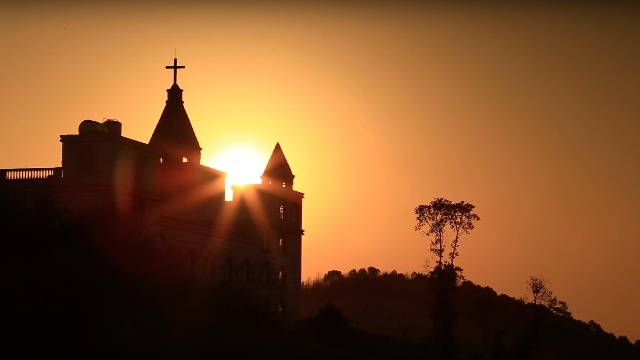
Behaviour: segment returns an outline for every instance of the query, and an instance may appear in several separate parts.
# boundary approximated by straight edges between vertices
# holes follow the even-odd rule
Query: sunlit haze
[[[227,173],[227,177],[226,181],[228,189],[232,185],[237,185],[256,184],[261,182],[260,178],[268,159],[268,155],[260,153],[255,147],[247,144],[241,145],[233,145],[227,148],[223,149],[218,153],[212,156],[210,160],[205,160],[203,164]]]
[[[122,135],[147,143],[164,107],[173,74],[163,68],[176,56],[186,68],[178,73],[185,107],[202,150],[202,163],[228,173],[230,183],[257,183],[276,142],[280,143],[295,176],[294,189],[303,192],[302,281],[335,270],[374,266],[383,271],[421,272],[429,251],[429,241],[415,232],[414,208],[437,197],[473,203],[481,220],[471,235],[461,241],[458,260],[467,279],[514,297],[523,296],[528,276],[545,276],[557,296],[568,302],[576,319],[598,321],[608,332],[640,339],[640,226],[640,100],[640,13],[635,6],[606,6],[499,5],[393,5],[389,2],[301,5],[285,3],[270,7],[257,2],[242,6],[163,1],[129,6],[54,2],[50,5],[0,5],[0,47],[3,51],[0,117],[2,168],[61,166],[59,134],[75,134],[82,119],[116,118],[123,123]]]

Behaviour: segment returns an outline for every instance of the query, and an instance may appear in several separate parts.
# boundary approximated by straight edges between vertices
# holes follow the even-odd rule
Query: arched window
[[[280,219],[284,219],[284,205],[280,205],[279,210],[279,215]]]
[[[278,273],[278,289],[282,290],[285,289],[286,280],[285,275],[285,273],[283,269],[280,269]]]

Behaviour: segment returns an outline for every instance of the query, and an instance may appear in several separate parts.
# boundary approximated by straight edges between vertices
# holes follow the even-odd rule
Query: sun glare
[[[242,185],[260,183],[260,177],[266,165],[266,161],[254,147],[243,145],[230,147],[217,154],[208,161],[209,166],[227,173],[227,185]]]

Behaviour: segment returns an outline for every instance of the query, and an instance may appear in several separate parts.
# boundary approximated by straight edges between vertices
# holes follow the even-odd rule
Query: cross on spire
[[[174,60],[173,65],[171,65],[165,66],[165,69],[173,69],[173,84],[177,84],[177,70],[179,69],[183,69],[186,67],[177,65],[177,58],[174,57]]]

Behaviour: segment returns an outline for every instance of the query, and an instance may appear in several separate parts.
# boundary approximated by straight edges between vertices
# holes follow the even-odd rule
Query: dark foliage
[[[531,295],[531,302],[534,304],[539,304],[544,306],[550,311],[560,315],[571,317],[571,313],[568,304],[564,301],[558,300],[557,298],[549,288],[544,278],[536,277],[531,276],[527,283],[527,289],[528,295]]]
[[[241,358],[250,356],[322,359],[331,358],[347,359],[434,358],[439,356],[506,358],[638,358],[639,344],[606,332],[595,322],[584,323],[549,311],[546,307],[522,302],[468,282],[459,283],[459,272],[438,275],[382,273],[375,267],[350,271],[347,276],[334,270],[314,284],[305,284],[302,295],[303,319],[292,329],[281,329],[250,300],[224,286],[213,288],[185,269],[184,261],[168,250],[155,246],[132,222],[103,219],[64,223],[0,203],[4,232],[0,261],[3,292],[0,302],[1,358],[209,358],[233,355]],[[536,310],[539,315],[535,324],[533,315]],[[447,295],[433,298],[434,293]]]
[[[432,326],[431,338],[429,342],[433,345],[435,353],[442,359],[453,359],[455,355],[455,340],[453,334],[453,328],[456,322],[457,312],[453,305],[454,298],[458,289],[458,273],[456,268],[451,264],[447,264],[441,267],[436,267],[433,271],[428,274],[426,283],[427,291],[427,308]]]
[[[313,316],[318,308],[329,302],[340,308],[343,316],[349,319],[352,327],[371,333],[384,335],[403,343],[422,347],[424,353],[435,359],[450,356],[461,359],[486,358],[494,359],[599,358],[632,359],[640,358],[640,347],[624,337],[618,337],[606,332],[593,320],[586,323],[555,312],[543,305],[529,304],[505,295],[499,295],[490,288],[476,285],[469,281],[464,281],[457,285],[452,296],[452,309],[447,309],[447,302],[439,303],[438,297],[433,297],[434,288],[452,283],[445,281],[441,284],[430,275],[416,274],[410,276],[384,273],[377,276],[348,276],[333,281],[308,284],[303,288],[303,316]],[[451,339],[442,339],[449,334],[437,334],[438,327],[446,327],[452,324]],[[444,348],[443,341],[450,341],[452,349]],[[443,314],[434,316],[438,308],[446,310]],[[444,294],[451,290],[439,289]]]
[[[397,340],[381,334],[372,335],[362,330],[349,325],[350,321],[342,314],[342,310],[337,307],[330,301],[319,308],[315,316],[300,321],[296,326],[296,330],[299,344],[307,344],[306,349],[310,350],[306,356],[321,359],[331,358],[336,359],[410,359],[425,358],[427,353],[422,345]]]

